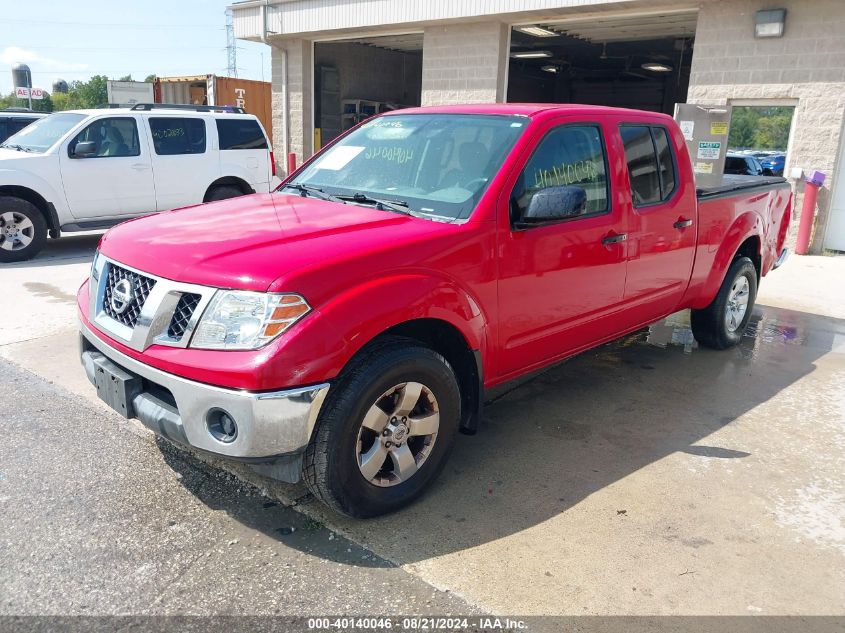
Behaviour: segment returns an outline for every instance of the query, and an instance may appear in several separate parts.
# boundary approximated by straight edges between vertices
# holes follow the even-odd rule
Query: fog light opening
[[[227,412],[221,409],[211,409],[206,416],[207,427],[210,434],[217,440],[224,443],[231,443],[237,438],[238,432],[238,427],[233,417]]]

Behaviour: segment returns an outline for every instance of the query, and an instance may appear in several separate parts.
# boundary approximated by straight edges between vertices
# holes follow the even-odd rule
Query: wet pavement
[[[13,451],[0,447],[0,471],[9,463],[41,483],[7,499],[8,480],[0,482],[4,513],[13,513],[17,539],[1,541],[19,573],[0,572],[7,604],[49,610],[50,585],[34,580],[50,557],[30,551],[61,551],[66,542],[57,526],[65,526],[74,553],[48,575],[71,595],[89,594],[100,610],[142,611],[159,598],[152,586],[179,587],[179,597],[167,596],[154,608],[171,613],[214,608],[211,596],[219,586],[248,595],[243,611],[271,609],[273,591],[261,571],[269,565],[283,583],[293,583],[289,572],[276,566],[274,551],[296,567],[302,609],[321,609],[305,595],[313,577],[346,569],[343,583],[371,582],[369,574],[400,573],[428,588],[449,589],[456,602],[438,608],[470,607],[502,614],[845,614],[845,326],[845,258],[795,258],[764,280],[748,331],[740,346],[720,353],[696,346],[683,311],[652,327],[586,353],[517,386],[497,392],[485,411],[484,429],[474,437],[461,436],[442,477],[423,500],[403,512],[369,522],[351,521],[330,513],[298,487],[275,485],[253,477],[259,491],[192,459],[103,409],[76,365],[71,308],[60,298],[76,288],[63,281],[90,256],[84,251],[44,278],[16,270],[11,278],[22,305],[55,314],[52,325],[27,324],[18,311],[0,316],[0,355],[85,398],[85,407],[46,384],[29,391],[23,374],[15,374],[19,401],[40,397],[46,413],[24,410],[42,432],[29,434],[19,421]],[[90,588],[113,558],[127,586],[125,601],[109,604]],[[196,530],[205,561],[170,534],[169,520]],[[351,559],[327,547],[330,533],[350,538]],[[324,527],[284,535],[275,530],[296,523]],[[274,499],[296,503],[295,510],[270,505],[270,520],[263,505]],[[118,540],[120,547],[100,549],[99,533]],[[52,438],[42,461],[39,439]],[[54,421],[56,403],[62,403],[61,426]],[[130,564],[151,566],[135,576]],[[229,557],[247,543],[248,553]]]

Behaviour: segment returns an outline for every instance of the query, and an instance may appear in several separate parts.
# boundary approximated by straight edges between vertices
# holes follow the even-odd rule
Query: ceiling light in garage
[[[670,72],[674,69],[671,65],[663,63],[657,62],[647,62],[642,64],[641,68],[654,72]]]
[[[537,37],[554,37],[558,36],[558,33],[545,28],[534,25],[528,26],[518,26],[514,27],[517,31]]]
[[[784,28],[786,9],[775,9],[773,10],[765,10],[757,11],[755,15],[755,37],[759,38],[780,37],[784,34]]]
[[[512,52],[511,55],[512,58],[521,59],[535,59],[548,58],[552,57],[552,53],[548,51],[524,51],[520,52]]]
[[[542,65],[541,70],[543,71],[551,73],[558,73],[560,69],[557,65],[552,64]]]

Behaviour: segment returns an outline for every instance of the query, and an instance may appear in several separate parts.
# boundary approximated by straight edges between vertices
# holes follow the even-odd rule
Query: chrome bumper
[[[131,396],[132,415],[158,434],[178,443],[223,456],[251,461],[270,460],[279,456],[301,453],[308,444],[321,407],[329,388],[329,383],[274,392],[250,392],[223,388],[187,380],[137,361],[103,343],[85,323],[80,322],[81,343],[80,356],[88,378],[96,386],[97,365],[109,362],[127,374],[143,378],[141,390]],[[224,410],[238,424],[237,436],[229,443],[214,438],[208,427],[207,415],[216,410]]]

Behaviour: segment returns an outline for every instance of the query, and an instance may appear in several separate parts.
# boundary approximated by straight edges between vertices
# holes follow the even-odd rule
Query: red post
[[[802,208],[797,237],[796,248],[796,254],[803,255],[807,254],[815,215],[817,197],[820,185],[808,181],[805,187]]]
[[[287,155],[287,175],[292,174],[296,169],[296,154],[292,152]]]

